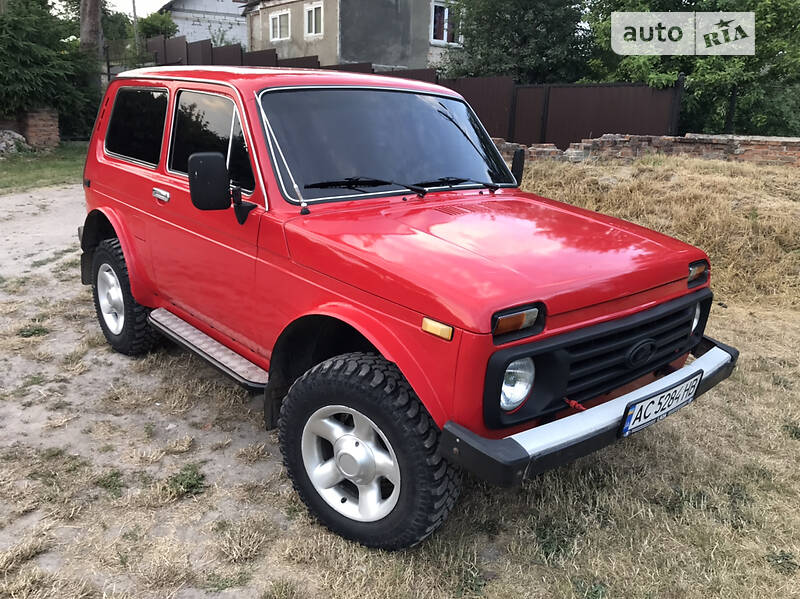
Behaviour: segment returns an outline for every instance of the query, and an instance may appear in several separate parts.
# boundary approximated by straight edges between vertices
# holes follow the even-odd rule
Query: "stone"
[[[18,133],[10,130],[0,130],[0,155],[12,154],[21,151],[29,151],[31,148],[24,137]]]

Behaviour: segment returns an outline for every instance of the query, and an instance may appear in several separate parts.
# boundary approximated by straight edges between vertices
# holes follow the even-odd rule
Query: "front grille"
[[[689,351],[701,341],[712,301],[712,293],[706,288],[626,318],[610,321],[540,341],[499,350],[489,359],[484,396],[484,420],[488,428],[510,427],[536,418],[547,419],[565,408],[565,398],[582,403],[619,388],[645,375],[658,371]],[[518,411],[509,414],[500,410],[498,401],[503,374],[509,363],[523,357],[532,357],[536,366],[536,381],[532,394]],[[702,309],[697,329],[690,333],[698,302]]]
[[[696,305],[692,304],[659,317],[653,320],[617,330],[592,340],[580,342],[564,347],[569,363],[569,372],[565,395],[570,399],[582,402],[612,390],[668,364],[690,350],[688,343]],[[649,359],[633,366],[628,361],[629,352],[635,344],[648,339],[653,339],[654,351]]]

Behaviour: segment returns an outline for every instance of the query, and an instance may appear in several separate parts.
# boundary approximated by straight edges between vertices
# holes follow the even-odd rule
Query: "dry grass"
[[[119,595],[114,595],[105,593],[100,594],[86,581],[73,579],[63,576],[46,572],[37,567],[31,567],[19,572],[15,576],[6,578],[0,582],[0,596],[12,599],[92,599],[102,597],[112,597],[121,599]]]
[[[674,599],[800,597],[800,476],[800,272],[798,268],[800,170],[655,157],[628,164],[529,163],[525,186],[537,193],[627,218],[700,245],[712,255],[716,299],[709,334],[738,346],[743,355],[733,377],[688,408],[639,435],[526,483],[520,490],[501,490],[467,479],[460,502],[445,527],[419,548],[392,554],[364,549],[327,532],[310,518],[281,469],[274,436],[263,434],[258,402],[188,353],[169,345],[137,361],[108,352],[92,320],[90,300],[74,281],[40,286],[58,291],[58,297],[33,297],[37,285],[14,279],[0,313],[0,357],[9,356],[11,379],[0,381],[0,410],[23,409],[21,417],[0,418],[0,438],[11,440],[0,447],[0,598],[138,598],[242,596],[264,599],[329,598],[602,598],[621,597]],[[38,253],[47,262],[26,277],[68,275],[73,256]],[[16,333],[36,319],[51,333],[23,339]]]
[[[254,464],[260,461],[266,460],[271,455],[265,443],[254,443],[240,449],[236,455],[238,459],[248,464]]]
[[[800,173],[790,167],[772,167],[672,157],[652,156],[627,165],[616,163],[587,163],[576,165],[544,161],[528,163],[523,188],[543,196],[622,218],[678,238],[703,248],[709,253],[714,271],[712,281],[716,293],[724,298],[748,303],[767,300],[773,306],[800,306]]]
[[[147,588],[158,590],[170,589],[174,592],[190,583],[195,577],[189,553],[186,547],[166,539],[160,539],[152,546],[144,557],[136,565],[131,568]]]
[[[276,535],[275,525],[267,518],[262,515],[245,519],[233,525],[222,526],[221,537],[218,544],[218,550],[227,562],[236,564],[250,561],[262,554],[268,541]]]
[[[41,527],[34,530],[25,537],[10,548],[0,553],[0,576],[5,577],[17,570],[21,566],[47,550],[52,544],[52,539],[49,534],[48,527]]]

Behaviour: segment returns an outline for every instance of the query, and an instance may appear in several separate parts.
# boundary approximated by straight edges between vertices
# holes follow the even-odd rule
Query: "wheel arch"
[[[311,367],[334,356],[354,352],[374,352],[396,365],[440,428],[446,419],[446,414],[429,380],[409,349],[397,338],[396,333],[376,318],[348,305],[330,305],[300,316],[287,325],[278,337],[271,355],[269,385],[267,391],[267,399],[272,401],[275,416],[282,400],[292,383]]]
[[[150,302],[140,300],[148,294],[144,292],[151,287],[143,277],[143,271],[132,239],[125,226],[121,217],[112,208],[95,208],[87,214],[82,230],[81,241],[81,248],[83,252],[81,259],[81,279],[83,284],[88,285],[92,284],[92,262],[95,248],[105,239],[117,238],[122,249],[128,271],[129,281],[132,295],[140,302],[145,305]]]

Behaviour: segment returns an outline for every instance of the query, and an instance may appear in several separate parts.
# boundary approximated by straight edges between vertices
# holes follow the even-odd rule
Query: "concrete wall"
[[[428,66],[429,53],[431,49],[430,38],[431,0],[340,0],[341,19],[340,48],[342,62],[372,62],[377,69],[400,68],[424,68]]]
[[[317,55],[322,66],[339,64],[338,44],[339,0],[323,0],[323,31],[321,36],[305,36],[305,5],[312,3],[306,0],[282,1],[268,0],[261,3],[259,7],[248,15],[248,28],[250,32],[251,50],[275,48],[279,59],[293,58]],[[286,10],[290,11],[290,36],[288,40],[270,41],[270,14]]]
[[[275,48],[280,59],[318,55],[322,65],[371,62],[378,71],[399,68],[419,69],[438,64],[444,51],[444,47],[432,45],[430,41],[432,6],[431,0],[323,0],[324,33],[320,38],[305,37],[304,7],[308,0],[264,0],[247,17],[250,50]],[[291,16],[291,37],[288,41],[270,41],[270,14],[289,9]]]
[[[174,21],[179,28],[177,36],[186,36],[188,42],[198,41],[211,38],[215,41],[215,45],[224,45],[234,43],[240,43],[246,47],[248,43],[248,34],[247,21],[242,15],[242,4],[229,0],[174,0],[163,8],[170,12]],[[220,41],[222,34],[224,38]]]

